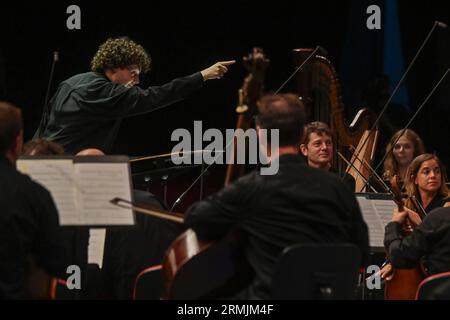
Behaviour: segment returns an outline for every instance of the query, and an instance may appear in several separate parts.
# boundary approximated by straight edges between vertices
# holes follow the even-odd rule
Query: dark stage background
[[[142,44],[151,55],[153,62],[152,72],[141,82],[141,86],[162,84],[176,77],[199,71],[217,61],[233,59],[239,61],[222,80],[208,82],[202,90],[184,101],[165,109],[125,120],[115,147],[115,152],[131,155],[150,155],[169,152],[175,144],[169,138],[175,128],[193,128],[193,120],[202,120],[204,129],[212,127],[222,129],[234,127],[237,92],[246,73],[240,59],[255,46],[263,47],[271,62],[266,74],[266,90],[276,90],[287,78],[293,70],[291,49],[320,46],[327,49],[329,57],[340,75],[344,101],[350,117],[362,102],[361,95],[369,80],[383,71],[383,49],[384,29],[371,31],[366,28],[366,7],[375,3],[385,9],[386,2],[361,0],[349,1],[207,1],[129,1],[121,2],[92,1],[88,2],[43,1],[19,4],[12,1],[2,1],[0,12],[0,94],[2,99],[8,99],[22,108],[25,120],[25,138],[31,138],[39,122],[49,75],[53,51],[59,51],[60,61],[56,67],[52,94],[59,82],[75,74],[88,70],[90,60],[99,45],[109,37],[127,35]],[[406,81],[410,111],[415,110],[437,80],[450,65],[450,30],[437,30]],[[450,24],[450,12],[443,1],[416,2],[397,1],[398,20],[405,67],[409,62],[436,19]],[[450,150],[448,141],[450,136],[450,79],[447,79],[411,126],[424,138],[428,151],[437,153],[446,164],[450,164]],[[81,7],[81,30],[67,30],[66,25],[66,9],[72,3]],[[403,124],[407,122],[406,118],[399,121]]]

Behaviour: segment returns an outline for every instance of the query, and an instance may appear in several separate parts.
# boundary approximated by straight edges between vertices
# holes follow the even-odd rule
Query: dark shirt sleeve
[[[354,177],[347,173],[346,173],[343,179],[344,183],[347,185],[352,192],[355,192],[356,185],[356,181],[355,181]]]
[[[122,84],[118,84],[107,81],[96,81],[88,88],[86,93],[84,88],[79,92],[75,89],[74,94],[77,101],[91,112],[101,114],[110,119],[132,116],[153,111],[179,101],[201,88],[204,83],[202,73],[198,72],[189,76],[178,78],[162,86],[153,86],[145,89],[135,86],[128,88]]]
[[[425,255],[428,249],[428,243],[427,238],[433,233],[433,221],[427,216],[419,226],[409,236],[404,238],[402,235],[402,228],[400,224],[396,222],[390,222],[385,228],[385,235],[384,244],[391,262],[394,267],[399,268],[412,268],[418,263],[421,257]]]
[[[227,235],[230,230],[240,222],[246,218],[250,212],[249,210],[252,206],[251,198],[255,191],[257,183],[250,180],[254,180],[254,175],[250,175],[242,178],[206,199],[191,206],[186,214],[185,222],[185,226],[194,230],[201,239],[210,240],[217,240],[222,238]]]

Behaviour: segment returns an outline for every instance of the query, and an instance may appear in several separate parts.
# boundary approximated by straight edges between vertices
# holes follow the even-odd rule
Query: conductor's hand
[[[204,81],[210,80],[213,79],[220,79],[228,70],[227,66],[234,64],[237,61],[233,60],[230,60],[232,61],[224,61],[218,62],[208,68],[205,69],[201,71]]]

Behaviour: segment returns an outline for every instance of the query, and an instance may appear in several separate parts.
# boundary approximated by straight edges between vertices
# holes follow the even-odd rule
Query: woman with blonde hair
[[[397,131],[393,136],[386,147],[386,152],[388,154],[384,162],[384,167],[383,180],[390,181],[394,175],[398,175],[402,181],[404,181],[408,167],[415,157],[425,153],[425,149],[422,140],[417,133],[410,129]]]

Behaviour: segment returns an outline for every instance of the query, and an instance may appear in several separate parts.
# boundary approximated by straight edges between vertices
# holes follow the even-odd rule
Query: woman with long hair
[[[425,149],[422,140],[417,133],[410,129],[397,131],[392,137],[386,147],[386,152],[388,154],[384,162],[383,180],[390,181],[394,175],[398,175],[402,181],[404,181],[408,167],[415,157],[425,153]]]
[[[422,154],[414,159],[410,164],[406,174],[406,178],[404,183],[404,187],[407,197],[405,201],[404,211],[407,212],[407,224],[406,228],[410,231],[422,223],[423,218],[432,210],[443,207],[450,207],[450,192],[446,184],[446,180],[445,169],[438,157],[433,154]],[[388,263],[381,269],[381,277],[390,280],[393,274],[392,264]]]
[[[408,212],[408,216],[413,225],[416,226],[421,223],[421,218],[432,210],[437,208],[450,206],[450,193],[446,183],[446,178],[445,169],[438,157],[433,154],[422,154],[414,159],[409,166],[404,185],[405,190],[408,197],[405,202],[405,208]]]

